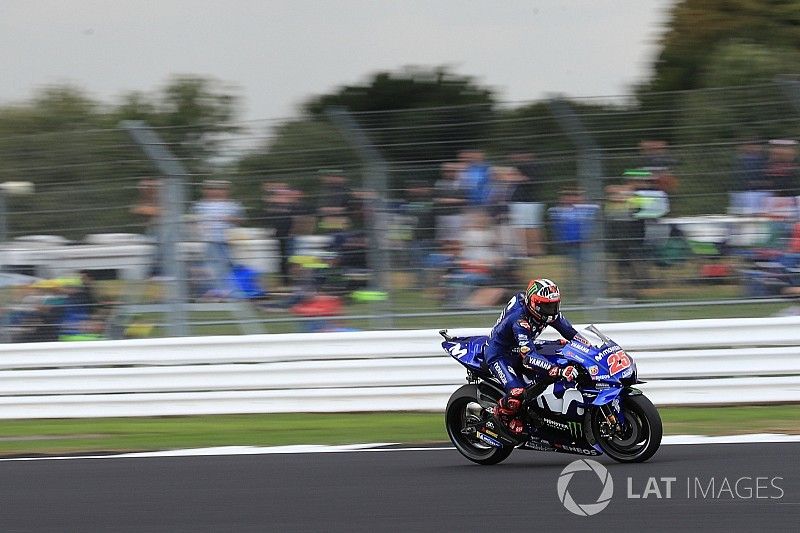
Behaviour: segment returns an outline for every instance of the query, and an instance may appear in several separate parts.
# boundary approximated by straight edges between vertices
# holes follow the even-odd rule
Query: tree
[[[407,69],[397,73],[381,72],[373,75],[366,84],[346,86],[334,93],[313,98],[303,108],[313,117],[324,119],[326,108],[341,107],[354,114],[355,118],[386,159],[392,162],[437,167],[439,162],[453,159],[459,150],[472,146],[481,146],[488,143],[495,101],[491,89],[479,86],[472,77],[451,74],[444,66],[434,69]]]
[[[699,75],[699,87],[703,88],[718,87],[730,87],[772,82],[778,77],[785,74],[800,73],[800,49],[770,46],[748,42],[734,40],[722,43],[715,48],[709,56]]]
[[[214,79],[200,76],[185,75],[174,77],[168,81],[164,87],[153,96],[149,96],[141,92],[133,92],[126,94],[114,112],[117,120],[142,120],[154,127],[161,128],[159,132],[177,155],[193,160],[195,164],[207,163],[216,153],[220,145],[220,138],[240,130],[234,122],[238,100],[231,88]]]
[[[800,71],[800,51],[744,42],[731,41],[719,45],[712,51],[698,77],[699,88],[704,90],[687,93],[682,100],[679,118],[678,141],[690,143],[752,140],[796,135],[800,132],[796,126],[796,113],[779,86],[771,83],[782,74]]]
[[[244,195],[249,189],[252,203],[259,193],[258,183],[263,180],[280,179],[307,190],[314,190],[317,185],[317,171],[324,169],[337,169],[346,172],[351,178],[358,179],[360,175],[360,162],[347,141],[338,130],[328,123],[320,120],[304,119],[284,123],[275,130],[270,140],[262,146],[243,157],[237,164],[237,182],[243,186],[241,191]]]
[[[217,82],[201,77],[184,76],[170,80],[161,91],[154,94],[130,93],[116,106],[105,105],[89,97],[84,91],[70,85],[52,86],[40,90],[27,102],[0,108],[0,180],[26,180],[35,183],[36,194],[13,199],[9,221],[13,233],[55,233],[76,238],[97,231],[130,231],[131,218],[129,207],[136,197],[135,183],[138,179],[156,173],[153,165],[131,141],[129,135],[117,126],[122,119],[141,119],[161,129],[160,134],[192,170],[205,169],[205,163],[217,153],[220,137],[235,130],[235,97]]]
[[[668,91],[699,88],[711,54],[722,44],[733,38],[743,39],[755,44],[785,49],[800,50],[800,0],[682,0],[672,8],[666,31],[661,40],[661,50],[654,66],[654,78],[645,86],[648,91]]]

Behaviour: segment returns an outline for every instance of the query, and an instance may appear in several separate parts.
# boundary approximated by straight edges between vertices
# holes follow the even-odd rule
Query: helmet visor
[[[559,312],[560,302],[547,302],[545,303],[539,303],[537,306],[539,313],[544,316],[551,317],[555,317]]]

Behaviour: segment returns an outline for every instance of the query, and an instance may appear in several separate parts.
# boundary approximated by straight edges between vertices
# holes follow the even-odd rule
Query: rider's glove
[[[572,365],[568,365],[570,366],[562,367],[554,366],[549,372],[550,377],[563,377],[566,381],[571,382],[578,378],[579,374],[577,368]]]

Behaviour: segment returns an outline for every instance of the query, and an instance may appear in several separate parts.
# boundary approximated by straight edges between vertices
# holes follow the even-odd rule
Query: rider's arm
[[[542,341],[535,340],[532,334],[529,323],[523,319],[516,320],[512,328],[516,344],[514,351],[519,353],[525,366],[541,373],[545,373],[551,369],[553,365],[547,358],[537,353],[536,346],[542,346]]]
[[[577,331],[567,319],[563,316],[560,312],[556,319],[551,325],[565,338],[570,341],[577,335]]]

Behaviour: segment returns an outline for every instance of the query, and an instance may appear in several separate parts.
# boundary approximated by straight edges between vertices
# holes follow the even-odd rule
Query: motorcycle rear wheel
[[[491,465],[499,463],[507,458],[514,451],[514,446],[505,446],[498,448],[490,446],[463,431],[471,424],[475,424],[482,420],[483,409],[478,402],[477,395],[477,387],[473,385],[464,385],[454,392],[449,399],[445,415],[445,423],[448,435],[455,448],[466,458],[473,462],[484,465]]]
[[[599,409],[594,409],[591,415],[591,425],[592,433],[603,451],[614,460],[623,463],[633,463],[644,462],[653,456],[660,446],[663,432],[661,419],[657,410],[650,400],[642,394],[625,396],[622,402],[622,410],[628,426],[628,433],[623,437],[616,436],[606,437],[601,434],[601,424],[603,416]]]

